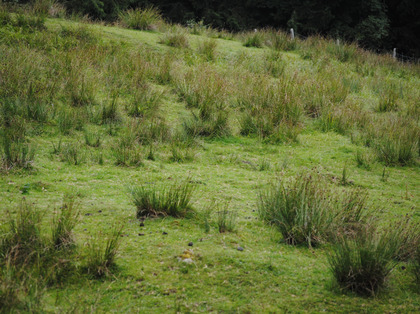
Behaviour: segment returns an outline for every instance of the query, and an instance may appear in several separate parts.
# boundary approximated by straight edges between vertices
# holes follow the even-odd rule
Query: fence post
[[[396,48],[394,48],[393,51],[393,58],[396,59]]]
[[[340,46],[340,40],[338,39],[336,40],[337,46]]]
[[[291,35],[291,39],[294,40],[295,38],[294,30],[292,27],[290,30]]]

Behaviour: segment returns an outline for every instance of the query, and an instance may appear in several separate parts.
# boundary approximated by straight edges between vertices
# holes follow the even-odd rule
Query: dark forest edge
[[[337,38],[347,41],[354,41],[364,48],[378,52],[389,51],[396,47],[398,52],[418,58],[420,54],[420,43],[415,35],[420,33],[420,26],[417,15],[420,10],[420,2],[413,0],[398,1],[394,0],[360,0],[352,1],[344,0],[332,1],[310,0],[292,0],[276,1],[272,0],[226,1],[208,1],[186,0],[177,1],[159,0],[45,0],[36,2],[56,3],[64,5],[68,11],[74,14],[88,15],[93,20],[116,21],[121,11],[132,8],[153,6],[159,9],[165,18],[172,22],[186,24],[200,21],[215,28],[233,31],[240,31],[265,27],[271,27],[283,29],[292,28],[300,35],[307,36],[315,34]],[[26,3],[32,1],[24,0],[2,0],[11,3]]]

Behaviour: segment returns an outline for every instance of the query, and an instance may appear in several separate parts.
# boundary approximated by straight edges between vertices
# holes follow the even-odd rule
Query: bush
[[[128,28],[139,30],[156,30],[159,26],[159,25],[164,23],[160,12],[157,8],[151,7],[141,9],[139,8],[135,9],[131,9],[120,13],[119,18],[122,25]]]
[[[330,268],[339,286],[343,289],[351,291],[360,295],[369,296],[375,295],[379,289],[383,287],[388,276],[396,264],[393,259],[398,249],[400,241],[399,234],[385,231],[378,232],[374,227],[370,226],[361,229],[354,237],[341,236],[333,248],[332,252],[329,256],[329,262]]]
[[[181,183],[176,182],[168,188],[166,187],[158,187],[151,185],[142,185],[138,187],[130,187],[129,190],[134,203],[137,209],[136,212],[137,218],[149,216],[163,216],[184,217],[193,210],[193,208],[190,203],[194,188],[187,179],[185,182]]]
[[[281,232],[286,243],[294,245],[306,243],[310,247],[324,242],[330,236],[330,230],[335,218],[335,214],[332,210],[328,199],[330,198],[329,192],[325,184],[320,177],[315,174],[301,174],[295,178],[292,182],[286,185],[282,182],[272,186],[266,191],[261,191],[258,196],[258,211],[261,219],[275,226]]]

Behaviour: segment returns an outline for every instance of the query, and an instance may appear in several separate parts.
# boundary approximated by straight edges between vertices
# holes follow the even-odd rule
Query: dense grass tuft
[[[133,202],[137,209],[136,214],[138,218],[150,216],[163,216],[184,217],[194,209],[191,205],[191,200],[194,189],[194,186],[187,180],[181,183],[175,182],[171,187],[157,187],[153,185],[148,185],[134,186],[129,189]]]
[[[340,237],[337,241],[329,258],[330,268],[339,286],[343,289],[351,291],[360,295],[369,296],[375,295],[384,285],[388,276],[396,264],[393,258],[397,252],[400,244],[400,235],[398,232],[386,231],[378,232],[373,226],[369,226],[360,229],[354,237]]]
[[[135,9],[130,9],[126,11],[120,13],[119,18],[122,25],[128,28],[139,30],[157,30],[159,26],[165,23],[164,22],[160,12],[157,8],[153,7],[149,7],[142,9],[139,8]]]

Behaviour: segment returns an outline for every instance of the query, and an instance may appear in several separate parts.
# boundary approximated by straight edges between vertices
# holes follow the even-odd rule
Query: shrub
[[[76,196],[71,194],[64,195],[64,197],[60,212],[55,214],[52,224],[52,241],[53,245],[56,249],[67,248],[71,246],[74,241],[72,232],[75,226],[77,225],[79,216],[79,212],[77,208],[76,199],[75,201]]]
[[[286,243],[294,245],[306,243],[309,246],[316,245],[326,240],[329,236],[330,228],[334,221],[335,217],[335,213],[331,211],[331,207],[328,200],[329,196],[328,191],[325,184],[320,177],[315,174],[301,174],[293,181],[287,185],[282,182],[272,186],[266,191],[261,191],[258,196],[258,201],[257,205],[260,218],[269,223],[274,225],[281,232]]]
[[[122,25],[128,28],[139,30],[156,30],[159,26],[159,25],[164,23],[160,12],[157,8],[153,7],[148,7],[143,9],[138,8],[136,9],[130,9],[126,11],[120,13],[119,18]]]
[[[183,217],[190,213],[193,209],[190,203],[194,188],[190,182],[187,180],[181,183],[175,182],[171,187],[158,187],[151,185],[142,185],[138,187],[130,187],[129,190],[134,203],[137,209],[136,212],[137,218],[149,216],[164,216]]]
[[[378,232],[373,226],[368,226],[359,230],[357,234],[353,237],[344,236],[339,238],[333,249],[332,253],[329,256],[329,262],[330,268],[339,286],[343,289],[351,291],[360,295],[371,296],[376,294],[379,289],[383,287],[388,276],[396,264],[393,259],[398,249],[399,241],[398,234],[387,231]]]
[[[83,270],[88,274],[94,277],[99,278],[109,275],[116,266],[115,261],[120,243],[122,230],[123,226],[119,227],[115,227],[110,233],[104,243],[103,238],[104,238],[101,234],[100,240],[91,240],[88,244],[88,250],[86,258],[86,263],[83,267]]]

